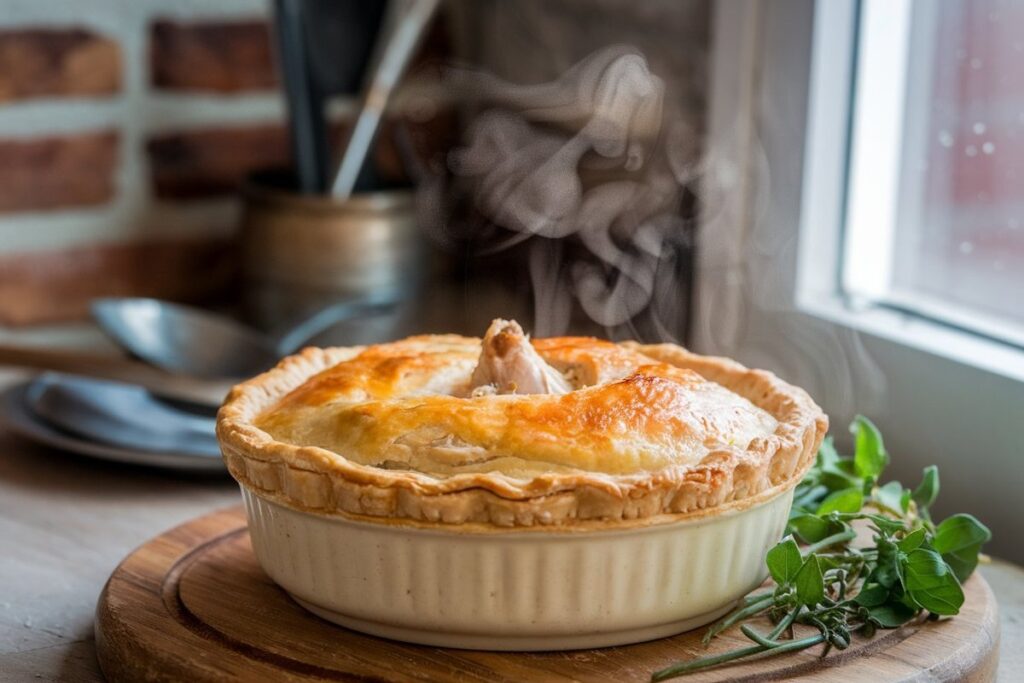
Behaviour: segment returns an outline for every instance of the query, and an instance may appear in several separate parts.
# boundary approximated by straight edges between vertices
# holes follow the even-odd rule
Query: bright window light
[[[1015,345],[1024,346],[1024,68],[1024,3],[999,0],[864,0],[860,10],[841,277],[843,291],[854,305],[878,305],[900,310]]]
[[[897,219],[902,131],[912,2],[908,0],[885,0],[865,3],[862,12],[862,30],[856,69],[858,90],[866,95],[858,99],[854,110],[853,127],[854,139],[860,141],[851,151],[850,183],[846,240],[847,266],[843,271],[844,284],[848,291],[876,299],[884,297],[891,284],[893,238]]]

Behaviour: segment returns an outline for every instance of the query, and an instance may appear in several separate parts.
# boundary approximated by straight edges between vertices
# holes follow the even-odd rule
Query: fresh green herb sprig
[[[981,546],[991,538],[991,532],[971,514],[956,514],[935,525],[929,512],[939,492],[939,473],[935,466],[925,467],[921,483],[911,491],[895,480],[881,485],[880,478],[889,460],[880,432],[867,418],[858,416],[851,425],[855,445],[853,457],[840,457],[829,436],[821,446],[815,463],[796,489],[785,538],[766,553],[766,564],[776,588],[746,597],[737,608],[710,627],[704,638],[704,644],[726,629],[739,623],[741,632],[754,643],[750,646],[677,664],[652,674],[652,681],[661,681],[737,660],[770,656],[825,645],[823,656],[833,647],[846,649],[855,633],[871,638],[877,629],[895,629],[915,619],[957,615],[965,599],[961,585],[977,567]],[[761,633],[743,621],[765,615],[775,626],[768,634]],[[858,537],[853,522],[871,529],[872,545],[855,547]],[[793,634],[794,623],[814,627],[819,633],[798,639]]]

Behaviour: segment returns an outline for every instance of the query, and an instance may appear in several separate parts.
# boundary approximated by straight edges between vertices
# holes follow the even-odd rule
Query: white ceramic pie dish
[[[305,512],[273,502],[242,486],[254,551],[266,573],[301,605],[327,620],[370,634],[416,643],[456,648],[523,651],[578,649],[628,644],[672,635],[710,623],[766,578],[764,554],[783,534],[796,480],[712,511],[615,526],[498,530],[468,526],[452,528],[392,520],[385,522]]]
[[[783,534],[795,485],[812,461],[827,428],[827,419],[806,393],[765,371],[749,369],[728,359],[700,356],[673,345],[639,345],[573,337],[531,340],[514,321],[495,320],[482,340],[454,335],[426,335],[364,348],[307,349],[232,390],[218,414],[217,434],[228,469],[242,487],[254,550],[265,571],[303,606],[326,619],[368,633],[421,644],[488,650],[557,650],[620,645],[659,638],[702,626],[724,613],[765,578],[764,554]]]

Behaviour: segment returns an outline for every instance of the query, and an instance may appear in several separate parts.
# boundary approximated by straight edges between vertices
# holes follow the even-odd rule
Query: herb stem
[[[736,601],[729,612],[706,631],[704,646],[724,631],[737,629],[754,644],[715,654],[720,648],[709,647],[701,657],[667,667],[653,674],[652,681],[661,681],[737,661],[741,663],[824,644],[815,654],[824,657],[833,649],[848,649],[853,633],[871,638],[879,628],[894,628],[911,620],[938,619],[940,614],[956,614],[964,599],[961,582],[986,557],[978,552],[992,532],[968,514],[956,514],[935,525],[928,512],[939,491],[938,470],[926,467],[922,483],[912,491],[893,481],[880,486],[882,472],[889,459],[875,425],[859,415],[850,427],[856,439],[853,456],[840,456],[830,439],[822,444],[814,464],[797,486],[787,528],[790,533],[768,550],[764,560],[775,587]],[[795,632],[799,623],[801,629],[815,628],[817,635],[802,637]],[[768,618],[767,634],[751,622]],[[810,540],[821,538],[801,548],[797,539]],[[757,667],[744,667],[746,673]]]
[[[757,655],[771,656],[804,649],[812,647],[825,641],[824,635],[820,634],[799,640],[791,641],[771,647],[757,645],[674,665],[654,673],[651,678],[652,682],[662,681],[689,673],[746,657],[753,657]]]
[[[803,608],[803,606],[799,605],[785,616],[776,626],[768,636],[768,640],[776,640],[786,629],[790,627],[800,612]]]
[[[773,639],[765,636],[746,624],[741,624],[740,629],[745,635],[756,643],[766,648],[773,648],[781,644]]]
[[[745,597],[742,602],[744,607],[763,600],[766,598],[773,596],[773,592],[767,592],[763,593],[751,595]]]
[[[804,558],[824,548],[841,543],[853,540],[856,536],[856,531],[850,529],[825,538],[818,542],[807,546],[803,553]]]
[[[662,681],[692,672],[763,652],[767,649],[759,644],[751,647],[738,649],[721,654],[688,661],[668,667],[654,673],[651,678],[652,682]]]
[[[774,596],[768,595],[762,599],[747,606],[731,613],[710,628],[708,632],[703,639],[703,643],[706,644],[716,635],[737,622],[754,615],[772,605],[774,601]]]

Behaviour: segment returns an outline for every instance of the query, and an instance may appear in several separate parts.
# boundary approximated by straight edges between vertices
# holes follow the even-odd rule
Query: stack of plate
[[[0,395],[0,420],[11,431],[23,437],[70,452],[112,461],[182,470],[216,472],[224,469],[215,435],[214,408],[205,406],[161,399],[139,386],[47,372],[32,380],[12,387]]]

